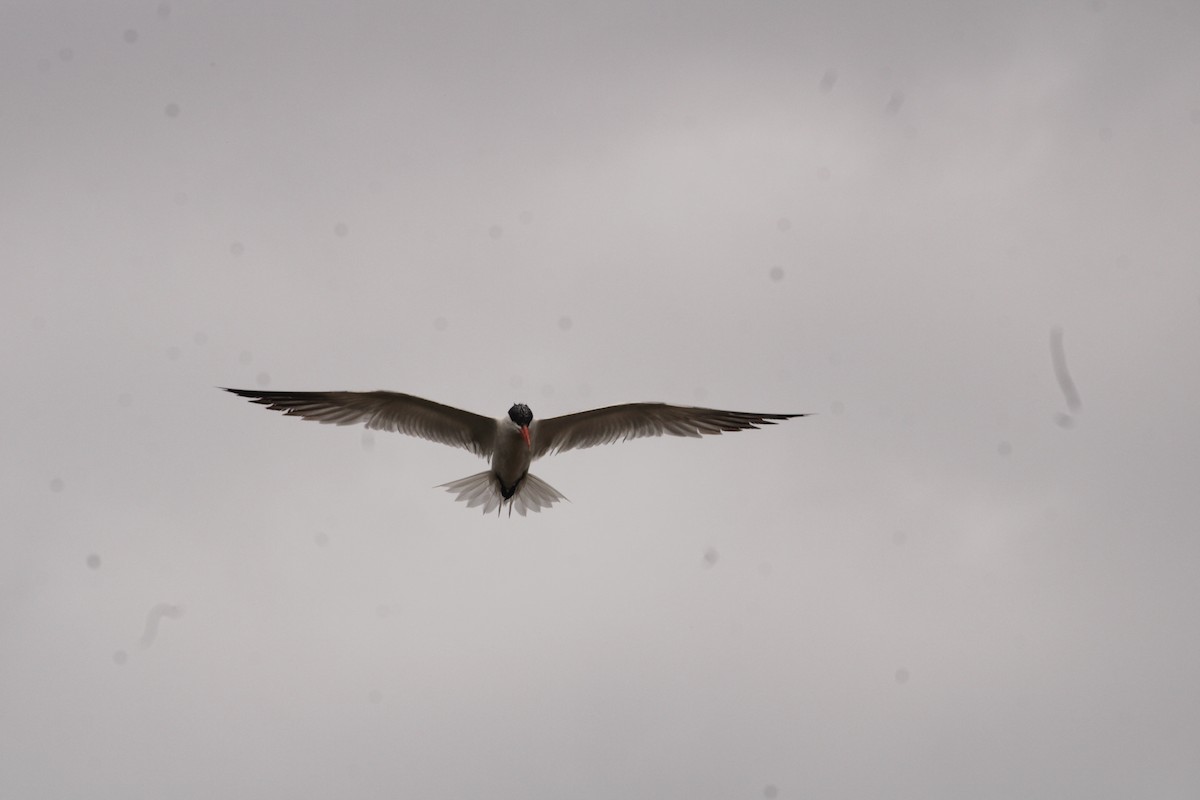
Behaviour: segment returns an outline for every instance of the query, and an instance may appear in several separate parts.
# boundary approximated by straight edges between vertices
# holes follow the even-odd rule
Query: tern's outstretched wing
[[[669,405],[660,403],[635,403],[612,406],[536,421],[531,426],[533,458],[552,453],[645,437],[668,435],[692,437],[751,429],[808,414],[783,414],[751,413]]]
[[[411,395],[387,391],[357,392],[340,391],[328,392],[300,392],[247,390],[227,388],[226,390],[274,410],[327,424],[347,425],[360,423],[371,429],[397,432],[464,449],[485,458],[491,457],[496,434],[496,420]]]

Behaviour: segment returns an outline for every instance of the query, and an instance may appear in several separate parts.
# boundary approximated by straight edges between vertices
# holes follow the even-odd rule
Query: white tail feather
[[[522,517],[531,511],[537,512],[567,498],[547,483],[529,473],[521,481],[512,497],[506,500],[502,495],[499,479],[489,470],[438,486],[456,495],[455,500],[466,502],[468,509],[481,506],[484,514],[499,510],[507,502],[510,516],[514,507]]]

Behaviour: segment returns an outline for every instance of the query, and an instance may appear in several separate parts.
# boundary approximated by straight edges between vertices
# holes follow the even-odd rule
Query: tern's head
[[[512,406],[508,413],[509,418],[517,425],[522,427],[526,427],[530,425],[533,419],[532,413],[529,407],[522,403],[517,403]]]

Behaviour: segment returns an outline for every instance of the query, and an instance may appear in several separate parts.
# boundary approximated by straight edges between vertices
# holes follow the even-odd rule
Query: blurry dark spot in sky
[[[121,393],[117,399],[117,403],[120,407],[127,408],[132,405],[133,400],[130,394],[126,393]]]
[[[230,244],[229,249],[230,254],[234,256],[241,256],[245,251],[244,245],[240,241],[236,241]]]
[[[447,329],[448,323],[445,317],[436,317],[433,322],[433,327],[438,331],[444,331]]]
[[[907,532],[900,530],[895,530],[892,535],[892,541],[897,546],[902,546],[907,543],[908,536]]]
[[[271,380],[269,373],[265,371],[260,371],[256,376],[256,383],[260,386],[266,386],[270,384]]]
[[[762,791],[763,797],[770,799],[777,798],[779,793],[777,786],[773,784],[768,784],[764,786]]]
[[[375,442],[374,435],[368,431],[361,434],[361,445],[364,450],[369,451],[373,449]]]
[[[531,211],[527,210],[522,210],[519,214],[518,218],[521,223],[526,225],[530,224],[533,220],[533,215]]]
[[[890,97],[885,107],[885,112],[889,115],[896,115],[901,109],[904,102],[904,97],[903,93],[899,91],[894,91]]]
[[[901,667],[895,671],[894,678],[897,684],[902,685],[906,684],[910,678],[910,674],[908,669]]]
[[[790,230],[792,226],[792,222],[786,217],[781,217],[776,221],[776,226],[779,232],[784,233]]]
[[[565,315],[558,318],[558,327],[564,331],[569,331],[572,327],[573,323],[571,317]]]
[[[377,689],[372,689],[368,694],[368,701],[372,704],[377,705],[381,703],[383,698],[382,692]]]
[[[314,537],[315,544],[319,547],[326,547],[329,543],[329,538],[327,534],[323,532],[317,532]]]
[[[503,230],[501,226],[497,225],[492,225],[488,231],[490,238],[495,239],[499,239],[503,234]]]
[[[202,346],[206,344],[208,340],[207,334],[201,331],[194,333],[193,340],[194,344],[198,346]]]
[[[60,478],[53,478],[49,484],[50,491],[57,493],[63,491],[65,487],[64,481]]]
[[[823,74],[820,80],[819,87],[821,92],[827,94],[833,89],[837,81],[837,74],[835,70],[831,69],[826,69]]]
[[[252,362],[253,358],[252,353],[247,350],[242,350],[239,354],[238,360],[240,364],[244,365],[248,365]]]
[[[167,603],[158,603],[149,610],[147,616],[143,634],[140,641],[141,647],[146,648],[150,646],[156,641],[159,625],[162,619],[179,620],[183,614],[183,610],[180,606]]]
[[[87,567],[93,570],[99,569],[101,565],[101,559],[98,554],[92,553],[87,556],[86,561]]]
[[[1064,430],[1073,428],[1074,418],[1069,414],[1065,412],[1057,412],[1053,418],[1056,425]]]
[[[348,226],[343,222],[338,222],[334,227],[335,234],[339,237],[346,237],[348,234]]]
[[[775,282],[779,282],[783,280],[785,272],[781,266],[774,266],[770,268],[769,273],[770,279]]]
[[[1081,398],[1070,375],[1066,361],[1065,349],[1063,343],[1063,331],[1061,327],[1055,327],[1051,330],[1050,339],[1050,344],[1053,366],[1056,378],[1067,402],[1068,408],[1073,412],[1081,411],[1082,405]]]
[[[996,448],[998,455],[1006,457],[1012,454],[1012,445],[1007,441],[1001,441]]]
[[[710,568],[716,564],[720,557],[718,551],[714,548],[710,547],[705,550],[703,555],[703,559],[705,566]]]
[[[170,360],[174,361],[179,359],[181,354],[180,348],[176,346],[167,347],[166,354]]]
[[[128,658],[126,651],[122,650],[117,650],[113,653],[112,658],[113,662],[118,666],[126,665]]]
[[[123,33],[123,40],[127,43],[132,44],[138,42],[138,31],[135,29],[126,29]]]
[[[170,118],[177,118],[181,112],[180,106],[175,103],[169,103],[165,106],[164,111],[165,115]]]
[[[74,51],[70,48],[63,48],[59,50],[58,55],[59,59],[64,62],[71,62],[74,58]]]

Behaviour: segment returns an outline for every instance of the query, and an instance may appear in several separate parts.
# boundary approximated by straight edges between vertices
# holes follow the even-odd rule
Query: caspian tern
[[[612,406],[536,421],[528,405],[515,403],[504,417],[493,419],[407,394],[388,391],[354,392],[344,391],[322,392],[261,391],[226,388],[225,390],[285,414],[329,424],[363,424],[369,429],[397,432],[461,448],[492,462],[489,470],[441,485],[470,507],[482,506],[484,514],[508,504],[510,516],[514,505],[520,515],[547,508],[566,497],[528,471],[532,461],[549,454],[637,438],[666,435],[697,437],[751,429],[808,414],[749,413],[651,403],[635,403]]]

